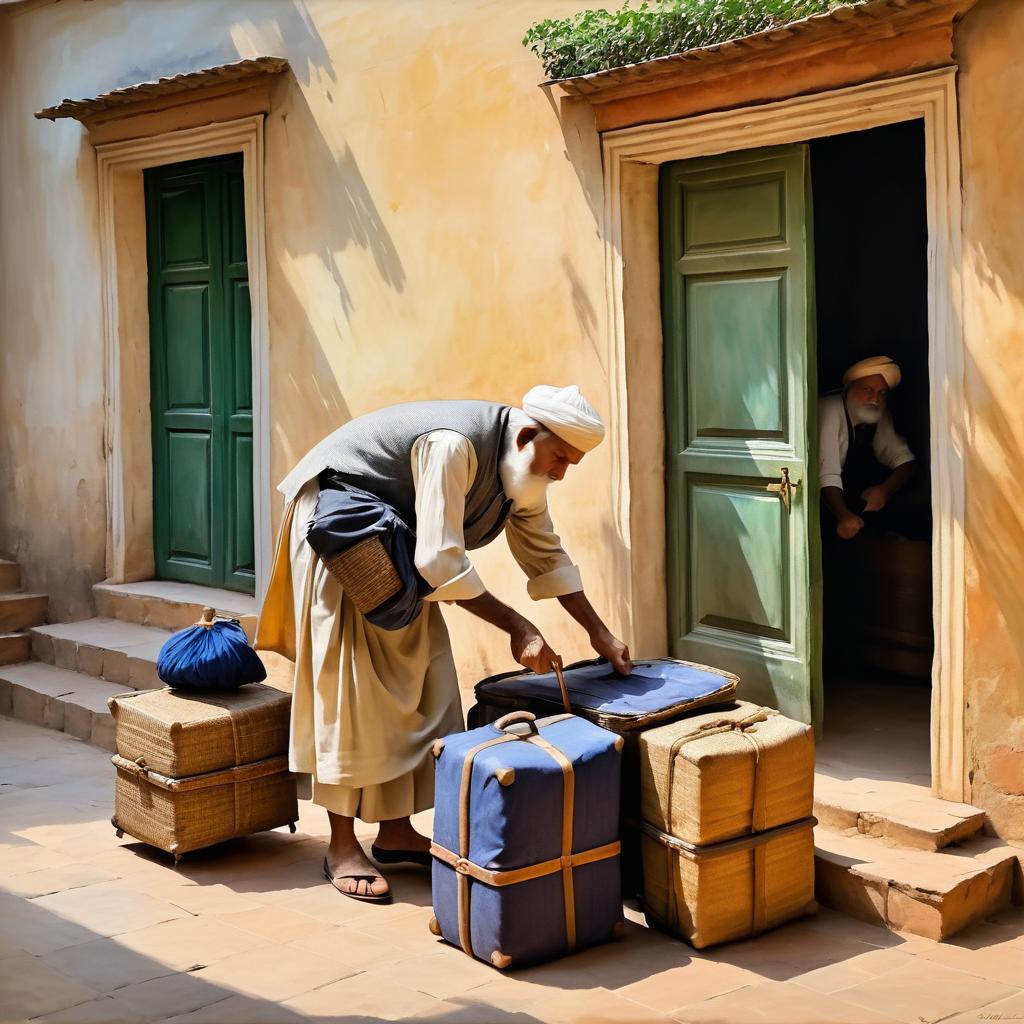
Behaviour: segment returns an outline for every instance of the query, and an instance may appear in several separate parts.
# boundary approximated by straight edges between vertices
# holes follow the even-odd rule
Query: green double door
[[[253,424],[251,369],[251,327],[241,155],[157,167],[145,172],[151,356],[151,406],[153,439],[154,546],[157,576],[163,578],[250,592],[254,591]]]
[[[782,713],[820,726],[819,617],[820,590],[817,499],[809,457],[813,451],[815,356],[811,206],[807,147],[800,145],[757,150],[663,165],[660,184],[665,355],[670,643],[674,656],[731,669],[741,677],[741,696],[779,708]]]

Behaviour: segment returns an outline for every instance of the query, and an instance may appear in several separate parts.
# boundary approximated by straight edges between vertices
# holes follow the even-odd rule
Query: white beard
[[[505,493],[512,500],[516,508],[530,508],[543,505],[545,500],[547,487],[553,481],[546,475],[539,475],[531,472],[531,465],[535,454],[533,441],[528,442],[521,450],[517,448],[513,439],[509,448],[502,456],[499,467],[499,473]]]
[[[881,406],[873,405],[856,405],[851,410],[851,418],[855,424],[878,424],[883,412]]]

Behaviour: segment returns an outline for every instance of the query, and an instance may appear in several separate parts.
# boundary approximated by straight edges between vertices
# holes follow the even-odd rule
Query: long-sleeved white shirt
[[[477,473],[477,455],[470,441],[458,431],[440,428],[423,435],[414,442],[411,455],[417,526],[415,564],[420,573],[435,589],[426,600],[441,601],[467,600],[482,595],[486,589],[466,553],[463,527],[466,495]],[[506,523],[505,532],[512,555],[529,578],[526,591],[535,600],[573,593],[583,589],[579,570],[563,549],[554,530],[545,501],[536,507],[514,507]]]
[[[829,395],[819,399],[819,487],[842,487],[842,472],[848,452],[849,440],[842,395]],[[905,439],[896,432],[890,413],[885,410],[876,426],[873,444],[873,452],[880,463],[891,470],[916,459]]]

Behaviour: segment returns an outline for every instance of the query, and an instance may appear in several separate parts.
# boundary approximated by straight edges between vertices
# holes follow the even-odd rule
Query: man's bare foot
[[[390,887],[379,871],[364,854],[360,845],[329,848],[326,857],[327,868],[332,880],[332,885],[344,894],[360,897],[384,897],[390,893]],[[363,876],[361,877],[342,877],[344,876]]]
[[[408,818],[380,822],[378,835],[373,845],[380,850],[389,851],[415,851],[427,854],[430,848],[430,839],[422,835],[415,830]]]

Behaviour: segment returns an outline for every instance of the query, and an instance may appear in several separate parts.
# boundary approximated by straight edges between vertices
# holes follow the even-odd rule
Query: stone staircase
[[[27,660],[30,655],[30,640],[29,629],[46,621],[48,600],[46,595],[26,593],[21,590],[21,573],[19,564],[0,558],[0,666]]]
[[[870,923],[937,940],[945,939],[1010,903],[1024,901],[1024,849],[983,834],[985,812],[973,806],[934,799],[926,787],[905,782],[870,779],[838,780],[818,771],[815,780],[815,814],[820,823],[815,830],[816,896],[820,903]]]
[[[0,592],[0,628],[18,632],[0,633],[0,713],[39,725],[63,731],[107,750],[114,751],[113,723],[107,705],[107,697],[133,690],[162,687],[156,673],[157,652],[173,631],[197,622],[205,606],[214,606],[219,614],[238,618],[251,641],[256,627],[256,600],[244,594],[167,581],[154,581],[121,585],[99,584],[93,588],[99,616],[83,621],[45,625],[46,597]],[[279,686],[283,678],[280,664],[268,665],[269,683]],[[13,636],[10,660],[2,657],[4,638]],[[17,584],[16,572],[7,578]],[[9,563],[0,563],[0,574]]]

